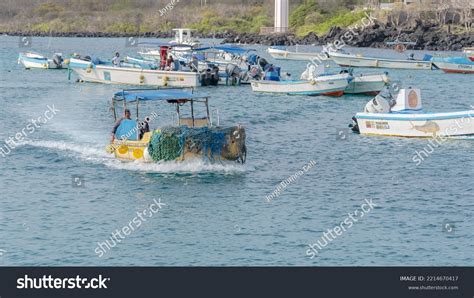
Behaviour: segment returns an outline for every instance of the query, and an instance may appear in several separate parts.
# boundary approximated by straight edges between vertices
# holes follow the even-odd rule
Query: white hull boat
[[[252,81],[251,84],[253,92],[280,93],[291,95],[317,95],[338,96],[342,96],[349,83],[350,78],[350,74],[342,74],[338,75],[322,76],[312,80],[298,80],[274,81],[268,80]]]
[[[431,70],[433,66],[432,61],[412,60],[404,60],[381,58],[365,57],[357,55],[338,53],[334,52],[330,52],[329,55],[333,61],[337,64],[342,67],[354,67],[377,68],[400,69],[423,70]]]
[[[274,59],[281,60],[289,60],[302,61],[313,60],[315,59],[325,61],[330,59],[327,55],[326,53],[322,52],[311,53],[307,52],[292,52],[287,50],[274,48],[268,48],[267,51]]]
[[[396,104],[390,109],[390,105],[384,98],[376,97],[367,104],[365,112],[355,114],[356,125],[352,129],[364,135],[407,137],[428,138],[469,137],[474,136],[474,110],[456,112],[426,113],[422,111],[420,92],[418,89],[402,89],[397,97]]]
[[[18,60],[18,64],[21,64],[27,69],[35,68],[40,69],[63,69],[67,68],[67,64],[68,60],[64,61],[61,54],[55,54],[52,60],[40,54],[31,52],[25,52],[19,54]]]
[[[346,94],[356,94],[373,95],[377,95],[389,82],[389,78],[387,74],[369,74],[367,75],[363,74],[355,75],[353,74],[354,79],[350,81],[347,87],[344,92]]]
[[[83,81],[111,84],[121,84],[147,86],[155,86],[164,87],[168,86],[173,87],[197,87],[199,84],[199,75],[194,72],[172,71],[157,70],[134,67],[118,67],[106,65],[96,65],[91,62],[73,58],[71,58],[70,67]]]

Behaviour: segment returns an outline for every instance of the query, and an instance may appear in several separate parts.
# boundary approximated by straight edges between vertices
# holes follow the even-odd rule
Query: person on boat
[[[150,118],[147,117],[147,118],[139,123],[139,139],[141,140],[145,134],[145,133],[150,132],[149,124]]]
[[[166,62],[166,66],[165,70],[171,71],[172,69],[173,71],[174,65],[174,60],[172,56],[170,55],[167,60]]]
[[[119,52],[116,52],[114,58],[112,60],[112,64],[117,67],[120,66],[120,56]]]
[[[197,56],[193,54],[192,56],[192,60],[190,66],[191,66],[191,70],[194,72],[198,72],[198,66],[199,64]]]
[[[115,139],[115,135],[117,131],[118,128],[123,120],[131,120],[131,113],[129,109],[125,109],[124,112],[124,117],[116,121],[112,130],[112,134],[111,143],[113,143]]]
[[[412,53],[411,53],[408,58],[408,60],[415,60],[414,54]]]

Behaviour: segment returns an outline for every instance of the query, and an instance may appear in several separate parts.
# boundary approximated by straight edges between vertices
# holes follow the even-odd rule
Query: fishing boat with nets
[[[213,122],[211,115],[207,96],[201,96],[182,89],[134,89],[125,90],[115,93],[112,99],[112,108],[115,120],[117,121],[118,110],[122,109],[135,112],[135,119],[122,118],[116,125],[113,141],[107,146],[106,151],[114,154],[117,159],[124,161],[158,162],[169,161],[181,161],[193,159],[202,159],[212,162],[232,161],[245,163],[247,150],[245,143],[246,135],[244,127],[239,125],[227,127],[221,127],[217,115],[217,124]],[[140,120],[140,110],[142,105],[147,102],[174,104],[178,120],[174,124],[151,130],[149,128],[154,120],[152,116],[158,116],[155,112]],[[195,116],[200,106],[205,115],[201,117]],[[185,105],[189,107],[187,111],[183,109]]]

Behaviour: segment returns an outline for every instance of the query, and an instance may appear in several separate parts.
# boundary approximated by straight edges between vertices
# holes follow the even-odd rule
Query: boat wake
[[[104,146],[100,146],[96,144],[77,144],[69,142],[59,141],[24,141],[21,145],[26,146],[30,146],[68,152],[71,157],[80,159],[91,163],[104,165],[113,169],[154,173],[212,173],[235,174],[245,172],[246,167],[236,163],[227,161],[212,163],[203,159],[188,160],[181,162],[173,161],[154,163],[145,163],[137,161],[133,162],[123,162],[115,159],[113,154],[109,154],[105,151]]]

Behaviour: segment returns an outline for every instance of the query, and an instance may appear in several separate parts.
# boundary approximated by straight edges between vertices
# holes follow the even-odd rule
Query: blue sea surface
[[[418,167],[412,159],[416,152],[429,148],[429,140],[359,136],[346,130],[356,112],[362,111],[370,97],[359,96],[329,97],[290,96],[252,93],[250,86],[199,88],[197,92],[211,96],[211,110],[218,109],[222,126],[240,124],[246,128],[248,155],[247,164],[210,164],[204,161],[150,164],[119,162],[105,152],[113,122],[110,104],[112,94],[124,86],[76,82],[76,75],[69,82],[66,70],[26,70],[16,62],[18,53],[30,48],[21,48],[18,37],[0,36],[0,146],[52,107],[59,110],[55,116],[28,135],[28,139],[0,160],[0,265],[57,265],[72,266],[93,265],[104,266],[127,265],[150,266],[256,265],[323,266],[451,266],[474,266],[473,140],[452,140],[435,149]],[[422,89],[424,110],[431,111],[468,110],[474,102],[472,92],[474,76],[443,73],[439,71],[391,70],[390,77],[405,87],[413,86]],[[125,38],[35,38],[30,49],[49,55],[59,51],[65,55],[73,53],[110,58],[117,49],[123,55],[136,53],[137,48],[125,47]],[[324,232],[337,226],[366,201],[371,198],[377,206],[326,246],[312,260],[306,253],[308,245],[321,239]],[[156,213],[100,257],[96,250],[99,242],[111,241],[111,233],[127,225],[143,210],[152,205],[155,199],[166,204]],[[254,45],[260,54],[297,78],[305,68],[307,61],[274,61],[265,51],[266,47]],[[279,183],[297,172],[313,159],[317,164],[295,180],[269,202],[266,198],[272,194]],[[145,107],[159,112],[154,126],[172,122],[174,108],[164,103]],[[356,53],[389,57],[401,55],[389,50],[351,49]],[[366,73],[381,72],[385,70],[355,70]],[[301,51],[315,48],[300,46]]]

